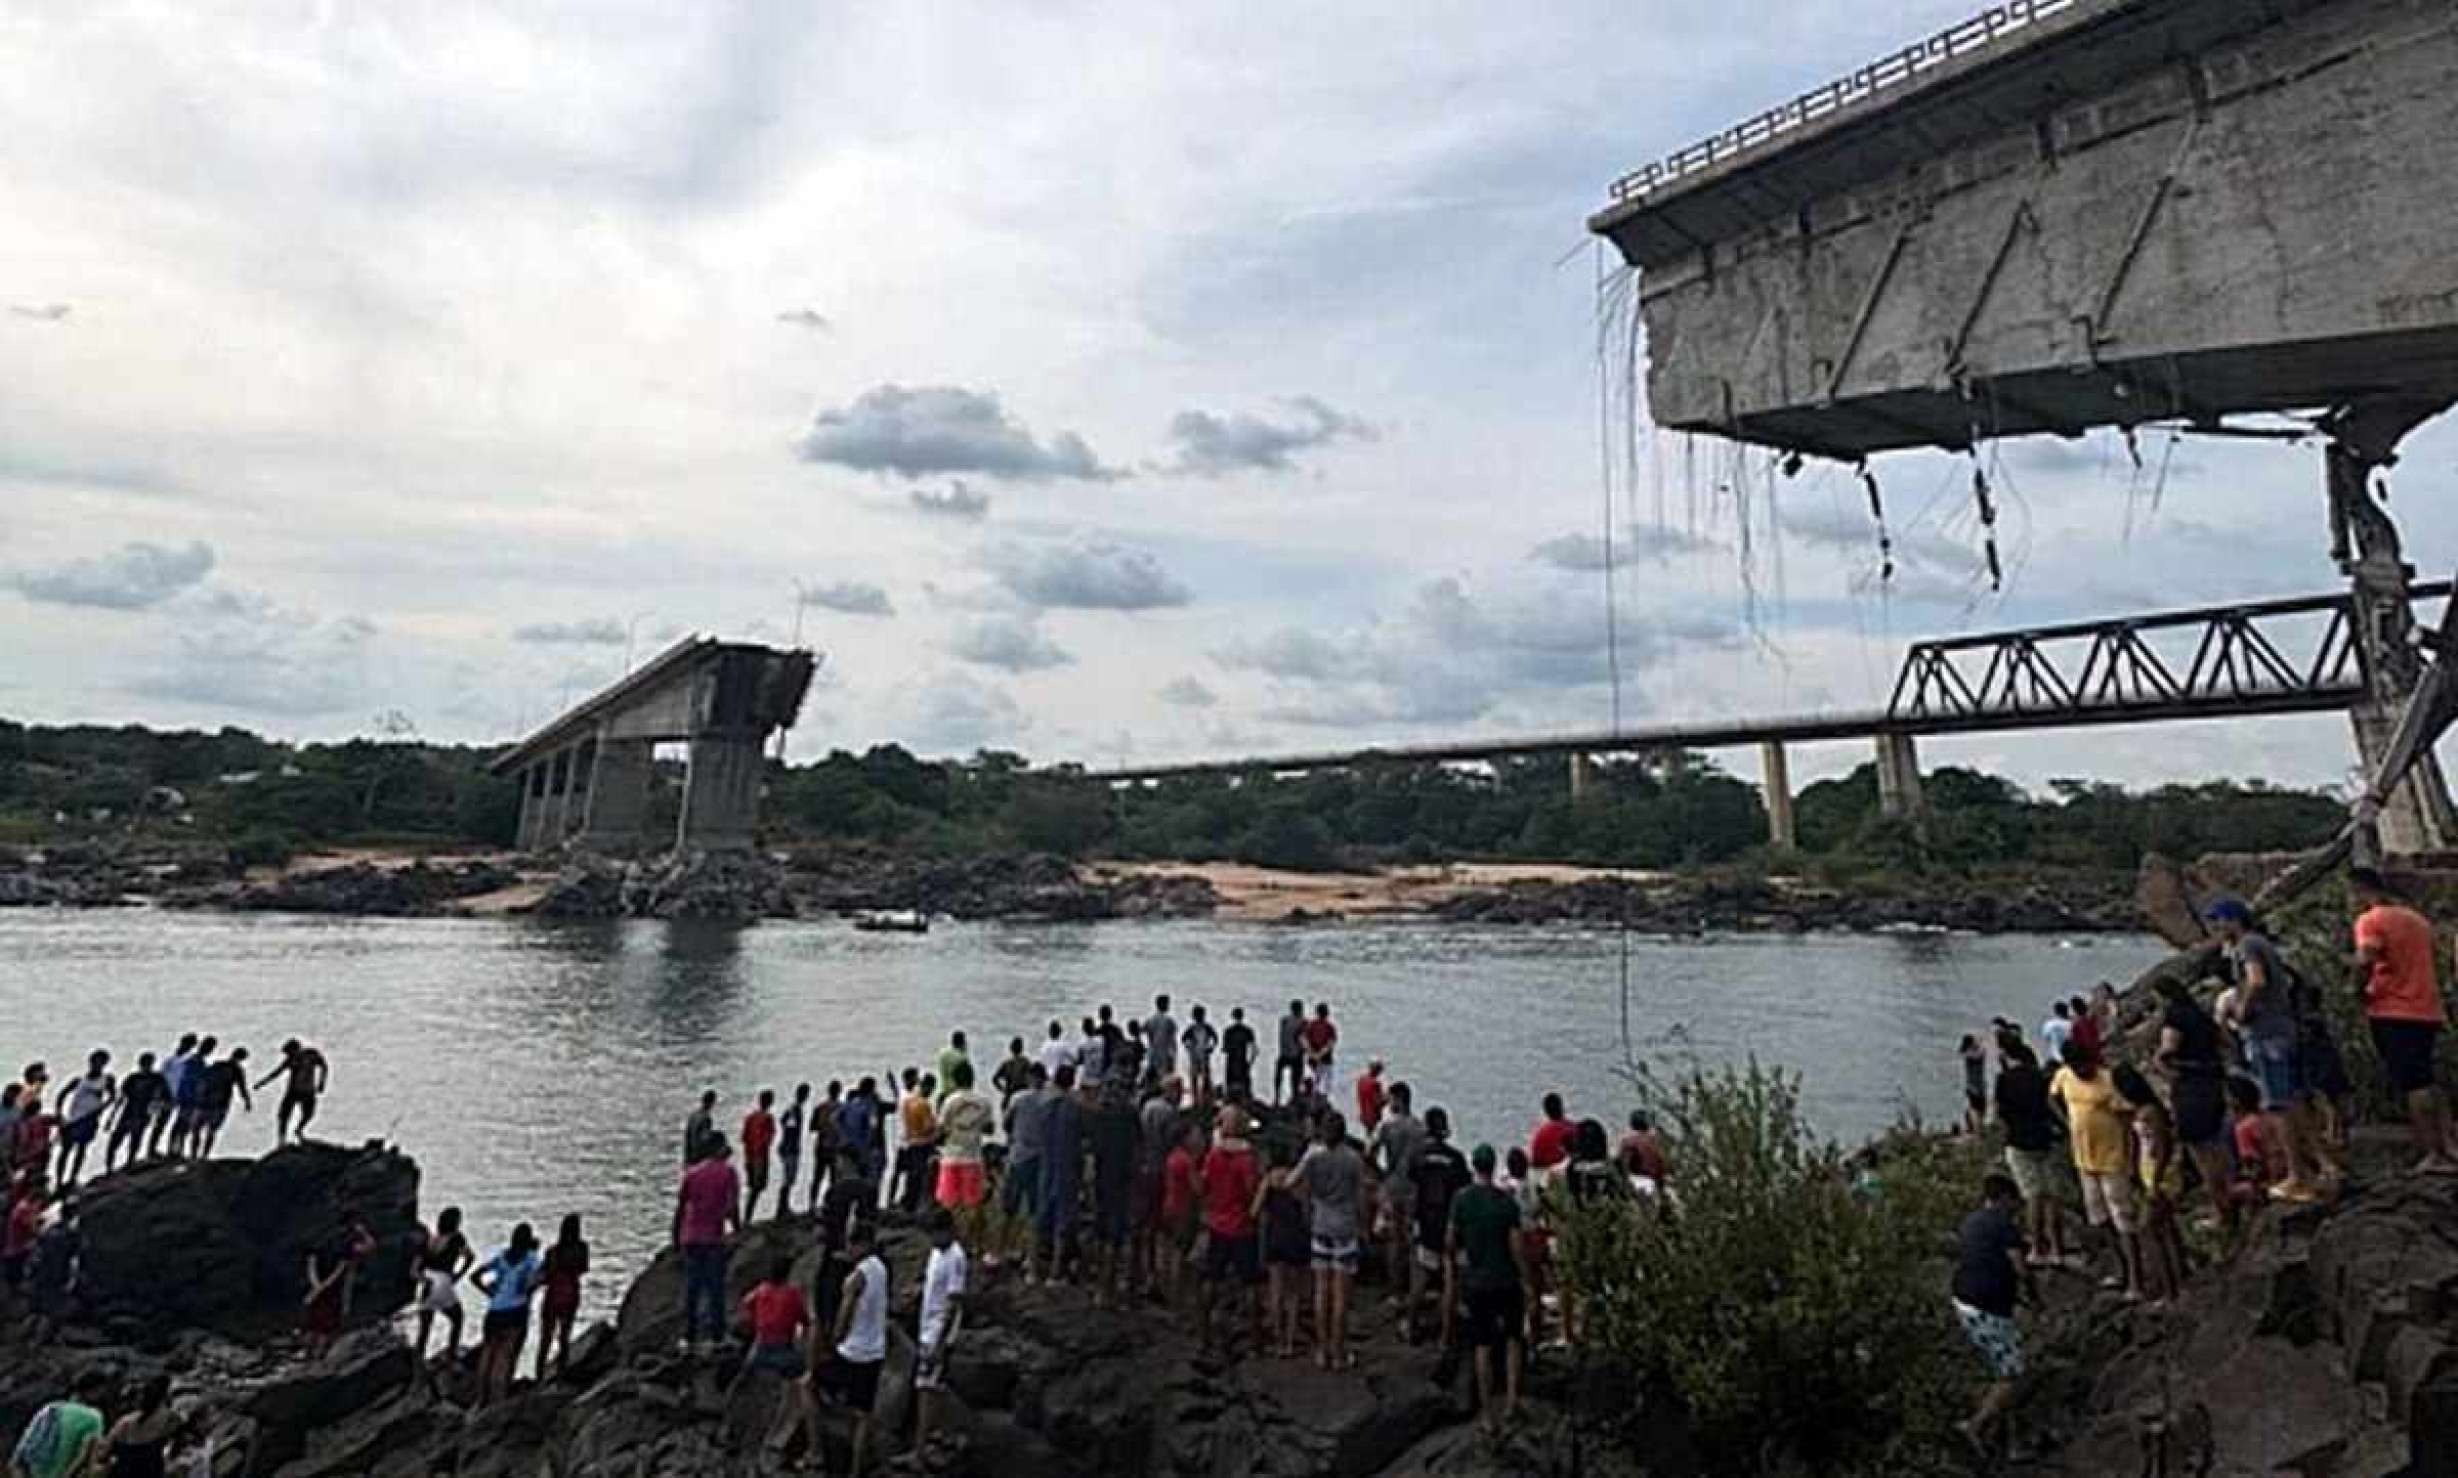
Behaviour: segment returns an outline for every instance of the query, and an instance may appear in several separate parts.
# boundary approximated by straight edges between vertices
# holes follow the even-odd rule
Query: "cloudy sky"
[[[1592,210],[1619,171],[1961,15],[1973,0],[1855,6],[1764,0],[1744,27],[1693,3],[985,6],[187,4],[16,5],[0,17],[0,712],[19,718],[248,726],[299,737],[360,733],[391,709],[438,739],[504,739],[684,631],[815,643],[828,657],[795,750],[896,740],[933,754],[991,745],[1099,762],[1604,725],[1609,719]],[[2007,590],[1988,592],[1962,466],[1935,456],[1884,459],[1899,569],[1884,583],[1857,485],[1830,471],[1772,484],[1762,463],[1648,438],[1612,495],[1624,722],[1877,706],[1910,636],[2328,587],[2316,451],[2147,439],[2001,449]],[[2221,773],[2335,781],[2349,762],[2337,719],[1932,745],[1931,758],[2129,780]],[[2430,568],[2453,547],[2447,429],[2417,438],[2400,481],[2411,550]],[[1861,757],[1834,745],[1795,759],[1811,775]]]

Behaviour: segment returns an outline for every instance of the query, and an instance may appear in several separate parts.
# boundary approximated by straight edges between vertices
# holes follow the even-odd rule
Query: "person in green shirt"
[[[105,1422],[98,1405],[111,1386],[108,1374],[92,1369],[78,1379],[73,1397],[52,1401],[38,1410],[14,1449],[11,1460],[10,1478],[99,1478]]]
[[[955,1069],[958,1064],[969,1064],[969,1051],[966,1034],[960,1030],[952,1032],[949,1044],[938,1051],[935,1062],[937,1082],[942,1086],[942,1099],[955,1092]]]
[[[1518,1199],[1495,1185],[1497,1155],[1491,1144],[1478,1144],[1470,1157],[1475,1181],[1453,1199],[1447,1242],[1446,1302],[1464,1308],[1466,1334],[1475,1352],[1475,1369],[1481,1419],[1490,1433],[1517,1412],[1525,1361],[1525,1301],[1527,1254]],[[1495,1394],[1497,1356],[1504,1363],[1503,1399],[1497,1409]]]

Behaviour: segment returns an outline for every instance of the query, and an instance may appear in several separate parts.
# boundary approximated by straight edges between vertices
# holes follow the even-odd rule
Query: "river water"
[[[926,937],[861,934],[833,920],[732,929],[656,922],[410,921],[140,911],[0,912],[0,1066],[42,1058],[64,1079],[94,1045],[113,1048],[121,1071],[191,1029],[248,1045],[261,1072],[288,1035],[312,1040],[332,1058],[335,1081],[316,1129],[331,1140],[394,1137],[422,1163],[424,1207],[460,1203],[483,1244],[528,1218],[547,1236],[563,1212],[581,1211],[599,1255],[592,1303],[603,1308],[664,1238],[684,1116],[701,1088],[716,1087],[729,1134],[754,1091],[923,1063],[953,1027],[967,1029],[980,1064],[1059,1014],[1072,1022],[1102,1001],[1141,1015],[1156,990],[1208,1006],[1218,1024],[1242,1004],[1272,1052],[1271,1022],[1294,996],[1333,1003],[1347,1072],[1378,1054],[1428,1102],[1449,1107],[1462,1143],[1522,1139],[1545,1088],[1562,1089],[1576,1114],[1618,1125],[1631,1105],[1620,1083],[1623,943],[1609,929],[1487,929],[1400,921],[1308,929],[1211,922],[939,925]],[[1934,1121],[1960,1114],[1959,1036],[1999,1014],[2036,1023],[2054,996],[2133,974],[2158,954],[2149,939],[1922,936],[1726,937],[1628,940],[1629,1008],[1637,1048],[1660,1069],[1755,1056],[1799,1070],[1809,1111],[1823,1132],[1853,1140],[1914,1109]],[[273,1135],[270,1100],[225,1131],[226,1151],[258,1153]]]

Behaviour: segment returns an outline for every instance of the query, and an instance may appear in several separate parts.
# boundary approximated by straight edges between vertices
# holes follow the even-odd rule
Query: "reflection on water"
[[[600,1301],[663,1240],[684,1113],[703,1086],[719,1089],[729,1121],[758,1089],[854,1077],[923,1061],[958,1026],[984,1051],[1105,1002],[1139,1015],[1157,991],[1207,1005],[1217,1023],[1242,1004],[1271,1052],[1272,1023],[1292,997],[1333,1002],[1352,1064],[1377,1054],[1427,1102],[1449,1107],[1464,1142],[1517,1140],[1547,1088],[1564,1090],[1576,1112],[1617,1121],[1630,1105],[1621,1080],[1621,942],[1604,930],[1496,930],[1393,922],[1314,929],[1200,923],[945,926],[926,936],[858,934],[838,923],[772,924],[742,931],[701,924],[348,920],[133,912],[58,913],[0,913],[0,1052],[70,1062],[98,1043],[132,1057],[200,1029],[265,1053],[289,1034],[314,1039],[334,1061],[335,1085],[318,1129],[335,1140],[396,1136],[423,1164],[427,1205],[462,1204],[482,1238],[581,1211],[601,1252]],[[1658,1068],[1759,1057],[1801,1070],[1808,1109],[1826,1131],[1851,1138],[1880,1128],[1908,1105],[1937,1120],[1960,1114],[1956,1038],[1998,1014],[2033,1022],[2053,996],[2132,974],[2155,953],[2147,941],[1818,936],[1629,941],[1631,1034]],[[269,1111],[233,1124],[225,1144],[251,1151],[271,1141]]]

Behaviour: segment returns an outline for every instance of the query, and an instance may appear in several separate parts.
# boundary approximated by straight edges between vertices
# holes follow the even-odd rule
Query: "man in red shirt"
[[[728,1236],[741,1227],[741,1180],[730,1160],[731,1150],[722,1135],[711,1135],[702,1158],[683,1175],[672,1225],[672,1237],[683,1258],[685,1279],[683,1347],[686,1353],[698,1353],[703,1325],[710,1345],[722,1339],[725,1331],[724,1302]]]
[[[0,1283],[11,1289],[22,1288],[28,1261],[41,1230],[43,1214],[48,1200],[44,1179],[40,1173],[29,1173],[22,1177],[15,1202],[9,1209],[4,1227],[0,1227]]]
[[[2458,1144],[2452,1141],[2446,1104],[2435,1075],[2435,1050],[2446,1016],[2435,968],[2433,927],[2422,915],[2401,903],[2376,870],[2359,867],[2349,872],[2349,893],[2360,911],[2354,922],[2355,973],[2376,1051],[2389,1086],[2405,1100],[2412,1135],[2421,1157],[2415,1169],[2428,1173],[2458,1172]]]
[[[1361,1131],[1369,1138],[1382,1117],[1387,1097],[1383,1074],[1385,1065],[1380,1058],[1369,1060],[1368,1067],[1356,1084],[1356,1095]]]
[[[737,1378],[737,1387],[755,1372],[773,1373],[788,1382],[793,1398],[779,1405],[777,1420],[762,1446],[780,1463],[798,1425],[806,1430],[811,1455],[820,1453],[816,1402],[808,1378],[810,1367],[802,1346],[815,1327],[805,1296],[792,1280],[793,1259],[780,1254],[741,1305],[741,1320],[751,1328],[751,1350]]]
[[[1200,1346],[1208,1352],[1212,1347],[1212,1311],[1216,1288],[1226,1282],[1245,1302],[1248,1321],[1255,1327],[1255,1347],[1262,1348],[1262,1328],[1254,1290],[1262,1275],[1256,1214],[1262,1171],[1254,1148],[1244,1137],[1246,1124],[1244,1111],[1234,1104],[1223,1107],[1218,1116],[1216,1137],[1196,1168],[1196,1184],[1201,1199],[1206,1244],[1200,1270],[1197,1304]]]
[[[1329,1003],[1317,1003],[1314,1017],[1302,1030],[1306,1063],[1314,1094],[1330,1108],[1337,1089],[1335,1054],[1339,1033],[1332,1020]]]
[[[1567,1162],[1575,1127],[1567,1116],[1563,1099],[1558,1092],[1548,1092],[1542,1100],[1543,1120],[1533,1134],[1529,1148],[1530,1168],[1538,1173],[1550,1170]]]
[[[744,1173],[747,1184],[746,1199],[742,1220],[746,1226],[755,1221],[759,1202],[769,1182],[772,1152],[777,1138],[777,1125],[773,1110],[775,1095],[773,1090],[764,1089],[759,1092],[754,1109],[744,1119],[741,1126],[741,1138],[744,1154]]]

